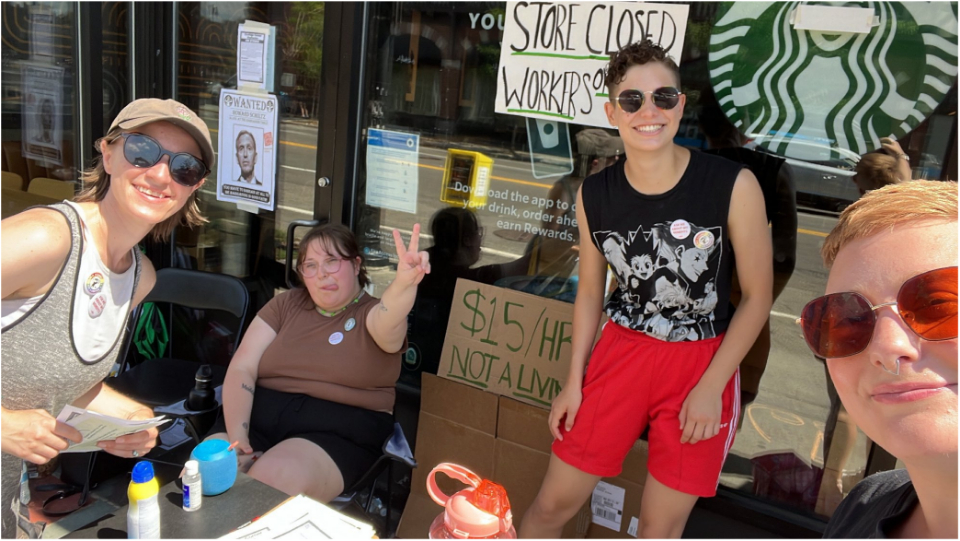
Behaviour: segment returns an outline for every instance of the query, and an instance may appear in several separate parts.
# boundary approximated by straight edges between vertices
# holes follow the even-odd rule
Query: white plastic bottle
[[[128,506],[127,525],[128,539],[160,539],[160,512],[158,499],[159,485],[154,475],[154,471],[151,462],[141,461],[134,466],[132,474],[132,480],[128,488]]]
[[[188,460],[185,465],[185,473],[182,479],[183,489],[183,510],[190,512],[200,509],[202,502],[202,482],[199,470],[199,463],[195,460]]]

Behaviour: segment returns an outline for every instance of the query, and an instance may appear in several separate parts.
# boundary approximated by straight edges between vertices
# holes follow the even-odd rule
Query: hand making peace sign
[[[420,224],[414,224],[409,245],[405,247],[400,233],[397,229],[393,230],[394,241],[399,261],[395,281],[407,286],[419,284],[425,275],[430,273],[429,253],[425,251],[418,251],[419,241]]]

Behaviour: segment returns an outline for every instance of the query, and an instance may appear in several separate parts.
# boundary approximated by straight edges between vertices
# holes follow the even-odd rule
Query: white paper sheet
[[[78,430],[83,437],[83,441],[79,443],[72,443],[63,453],[97,451],[101,450],[97,445],[98,441],[111,440],[124,435],[159,426],[169,420],[162,416],[146,420],[129,420],[110,416],[75,407],[71,405],[66,405],[57,417],[58,421],[65,423]]]
[[[372,526],[352,519],[325,505],[303,495],[299,495],[289,499],[258,519],[220,538],[220,539],[371,539],[377,534]]]

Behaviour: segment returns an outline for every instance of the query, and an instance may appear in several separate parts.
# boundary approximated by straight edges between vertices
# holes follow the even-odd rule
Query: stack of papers
[[[66,405],[56,419],[80,431],[84,441],[77,443],[72,443],[63,453],[97,451],[103,450],[97,446],[97,441],[112,440],[124,435],[159,426],[169,420],[162,416],[144,420],[129,420],[106,415],[75,407],[71,405]]]
[[[261,517],[220,538],[221,539],[373,539],[377,534],[372,526],[348,517],[337,511],[304,495],[298,495],[289,499]]]

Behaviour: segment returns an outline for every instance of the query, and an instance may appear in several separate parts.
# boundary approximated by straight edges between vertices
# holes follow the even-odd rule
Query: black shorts
[[[393,431],[394,419],[393,415],[298,394],[285,393],[257,386],[252,407],[249,438],[253,450],[265,452],[282,441],[293,438],[301,438],[315,443],[330,455],[342,475],[345,489],[350,488],[374,463],[382,455],[383,445]],[[226,431],[222,412],[208,435]]]

